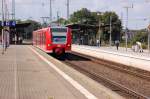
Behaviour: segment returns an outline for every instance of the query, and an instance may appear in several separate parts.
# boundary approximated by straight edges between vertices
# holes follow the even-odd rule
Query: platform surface
[[[133,52],[129,47],[126,52],[126,48],[124,48],[120,47],[118,51],[116,48],[117,47],[97,47],[93,46],[77,45],[73,45],[72,48],[72,50],[80,53],[92,56],[103,59],[116,62],[126,65],[136,67],[134,68],[139,68],[145,70],[150,71],[150,52],[148,50],[144,50],[144,52],[142,53],[137,52]]]
[[[24,45],[11,45],[7,50],[4,55],[0,54],[0,99],[90,99],[89,96],[85,96],[89,94],[84,90],[81,89],[81,91],[75,87],[65,79],[58,73],[52,68],[50,66],[31,50],[32,46]],[[115,98],[111,98],[112,99],[116,99],[116,97],[122,98],[118,95],[103,87],[98,87],[101,86],[88,78],[83,77],[84,83],[88,83],[87,79],[89,79],[94,85],[89,84],[94,90],[93,92],[89,91],[89,92],[94,93],[96,98],[93,99],[102,99],[100,98],[106,99],[110,99],[111,96]],[[75,71],[71,72],[73,70],[69,69],[70,74],[76,73],[79,78],[79,74]],[[64,65],[61,65],[61,69],[62,67]],[[102,91],[100,91],[96,90],[98,89]],[[83,94],[84,92],[88,94]],[[100,89],[104,89],[105,90],[102,90]],[[66,69],[65,69],[65,70],[69,71]],[[65,68],[64,66],[63,69]],[[84,91],[83,93],[81,92]],[[98,93],[97,95],[95,94]]]
[[[48,70],[47,64],[44,62],[39,58],[26,46],[22,46],[18,45],[19,46],[12,46],[6,51],[4,55],[0,55],[0,99],[86,99],[81,93],[74,88],[67,82],[62,78],[55,72],[52,70]]]

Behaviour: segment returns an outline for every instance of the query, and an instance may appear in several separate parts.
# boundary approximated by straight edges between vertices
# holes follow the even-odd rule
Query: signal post
[[[148,50],[150,53],[150,24],[148,27]]]

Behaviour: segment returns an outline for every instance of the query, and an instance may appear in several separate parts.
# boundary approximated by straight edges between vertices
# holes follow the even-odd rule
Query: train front
[[[72,44],[71,40],[72,42],[71,37],[71,30],[69,28],[63,27],[56,27],[58,28],[54,27],[56,28],[51,28],[52,37],[53,49],[53,53],[57,55],[58,56],[62,55],[69,51],[71,51],[71,42]]]

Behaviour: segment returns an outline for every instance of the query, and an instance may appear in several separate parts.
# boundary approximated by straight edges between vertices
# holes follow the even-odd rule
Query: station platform
[[[117,47],[98,47],[94,46],[78,45],[73,45],[72,48],[73,51],[84,54],[96,57],[96,58],[100,58],[106,60],[115,62],[120,63],[125,65],[130,66],[144,70],[149,71],[150,71],[150,52],[148,50],[144,50],[144,52],[143,53],[135,52],[129,48],[128,48],[126,52],[126,48],[120,47],[118,51],[116,48]]]
[[[0,54],[0,99],[122,99],[124,98],[120,96],[114,92],[108,89],[96,82],[80,73],[75,70],[70,68],[56,60],[47,54],[29,45],[11,45],[7,50],[4,55]]]

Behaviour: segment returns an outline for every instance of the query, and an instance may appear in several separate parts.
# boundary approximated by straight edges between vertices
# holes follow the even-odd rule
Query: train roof
[[[41,31],[49,29],[49,27],[45,27],[47,28],[43,28],[33,31],[36,32]]]
[[[67,29],[69,27],[61,26],[51,26],[53,27],[49,26],[51,27],[42,28],[35,31],[33,32],[37,32],[49,29],[49,28],[62,29]]]
[[[66,29],[68,27],[62,26],[54,26],[49,28],[62,28]]]

